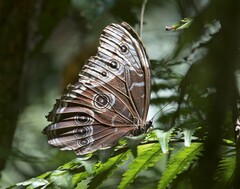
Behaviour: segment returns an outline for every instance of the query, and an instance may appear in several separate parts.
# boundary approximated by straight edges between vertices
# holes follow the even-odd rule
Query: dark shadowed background
[[[36,1],[32,0],[1,0],[0,5],[0,169],[1,173],[0,186],[8,186],[41,174],[47,171],[52,170],[76,157],[73,152],[62,152],[49,146],[46,137],[40,133],[48,123],[45,117],[67,84],[72,83],[77,80],[78,73],[87,59],[96,53],[99,37],[103,28],[113,22],[119,23],[125,21],[139,31],[140,14],[142,4],[142,0],[40,0]],[[178,101],[173,99],[169,100],[173,93],[170,87],[163,86],[162,77],[166,79],[168,71],[172,74],[170,79],[176,79],[184,92],[187,85],[196,85],[189,89],[188,93],[192,98],[192,105],[206,113],[209,125],[200,135],[208,132],[208,139],[205,145],[206,153],[200,161],[199,166],[194,175],[199,175],[200,181],[195,182],[199,184],[205,173],[212,175],[219,157],[217,157],[221,140],[228,137],[234,139],[234,123],[239,114],[238,110],[240,83],[239,45],[240,29],[240,6],[237,0],[221,2],[208,0],[200,1],[178,0],[180,1],[148,0],[145,12],[142,39],[150,59],[155,61],[151,61],[153,74],[152,103],[149,114],[150,119],[166,102]],[[194,18],[193,24],[184,30],[166,31],[164,27],[175,24],[185,17]],[[200,91],[213,89],[218,91],[211,101],[197,101]],[[187,188],[186,185],[180,185],[176,188]],[[166,131],[172,125],[163,126]],[[171,65],[171,71],[167,69],[167,65]],[[182,97],[182,92],[175,96]],[[194,186],[188,184],[188,189]],[[163,66],[166,71],[162,74]],[[172,120],[177,117],[169,116]],[[159,177],[157,171],[154,176]],[[223,134],[228,131],[227,137]],[[238,158],[240,154],[236,149]],[[179,87],[174,85],[175,90]]]

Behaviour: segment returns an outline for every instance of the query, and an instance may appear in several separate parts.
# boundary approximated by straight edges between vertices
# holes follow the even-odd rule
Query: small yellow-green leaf
[[[173,25],[169,26],[167,26],[165,27],[167,31],[176,30],[180,30],[188,28],[192,23],[193,19],[191,18],[185,18],[183,19],[179,22]]]

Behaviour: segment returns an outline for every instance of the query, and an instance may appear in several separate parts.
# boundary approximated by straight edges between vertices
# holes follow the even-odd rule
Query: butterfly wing
[[[80,73],[78,81],[73,85],[69,85],[61,98],[56,103],[53,109],[46,118],[52,123],[43,130],[43,133],[47,134],[49,144],[59,147],[63,150],[74,150],[77,155],[81,155],[96,151],[96,150],[110,147],[117,143],[121,137],[129,135],[136,135],[141,133],[145,124],[148,111],[150,95],[150,71],[148,58],[142,42],[138,35],[128,24],[124,22],[120,24],[112,24],[106,27],[103,31],[100,38],[100,44],[96,56],[90,57]]]

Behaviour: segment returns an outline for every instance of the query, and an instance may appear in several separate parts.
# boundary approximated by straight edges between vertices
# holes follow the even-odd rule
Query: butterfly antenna
[[[168,105],[165,105],[165,106],[161,108],[158,112],[156,112],[152,118],[149,120],[153,122],[156,116],[161,112],[162,112],[162,110]]]
[[[153,123],[156,116],[158,114],[161,112],[162,112],[162,110],[168,105],[166,105],[163,107],[156,113],[155,114],[149,121],[148,120],[145,129],[144,127],[144,132],[148,132],[154,129],[153,127]]]
[[[164,106],[156,113],[155,112],[154,116],[149,120],[153,123],[156,116],[161,112],[163,112],[163,108],[164,109],[170,104],[167,104]],[[168,111],[172,109],[176,109],[174,108],[170,108],[168,109],[166,110]]]
[[[148,0],[143,0],[141,11],[140,25],[140,33],[139,34],[141,38],[142,36],[143,23],[145,8]]]

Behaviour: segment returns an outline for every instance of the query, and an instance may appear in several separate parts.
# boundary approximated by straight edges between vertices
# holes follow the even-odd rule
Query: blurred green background
[[[0,5],[0,118],[0,165],[1,177],[0,186],[4,187],[39,175],[47,171],[52,170],[76,157],[73,152],[62,152],[49,146],[46,137],[40,133],[48,124],[45,117],[52,108],[56,98],[60,97],[61,93],[67,84],[76,81],[78,73],[87,59],[96,53],[99,37],[103,28],[113,22],[126,21],[138,31],[142,1],[138,0],[40,0],[36,1],[32,0],[1,0]],[[230,17],[229,9],[235,1],[222,3],[213,3],[209,0],[197,1],[181,0],[177,1],[171,0],[149,0],[146,6],[142,39],[150,59],[157,60],[161,62],[180,59],[184,59],[184,55],[189,49],[179,54],[180,49],[193,43],[194,39],[201,36],[200,32],[204,28],[203,25],[219,19],[228,27],[233,28],[231,35],[239,37],[239,15],[235,14]],[[165,31],[165,25],[172,25],[187,17],[197,18],[188,34],[181,31]],[[184,75],[187,71],[188,64],[175,66],[176,73]],[[202,58],[206,53],[205,48],[199,53],[192,52],[192,59],[196,60]],[[149,115],[150,119],[158,109],[156,102],[150,109]],[[237,62],[236,75],[239,81],[239,62]],[[211,28],[213,33],[220,28],[218,25]],[[225,37],[224,41],[228,41],[228,36]],[[169,94],[167,90],[162,95]],[[234,7],[239,11],[239,7]],[[219,43],[219,47],[224,44]]]
[[[5,0],[0,2],[1,36],[1,57],[0,73],[1,85],[0,89],[1,99],[1,110],[0,114],[1,120],[0,132],[1,138],[0,150],[1,156],[1,185],[6,186],[33,177],[50,170],[54,169],[60,165],[76,157],[73,152],[62,152],[49,146],[46,137],[41,134],[42,129],[48,124],[45,117],[52,108],[56,98],[59,98],[62,91],[68,83],[72,83],[76,80],[79,71],[87,59],[96,52],[100,35],[103,28],[110,23],[125,21],[134,26],[139,23],[142,1],[132,0],[74,0],[70,1],[66,0],[55,1],[51,0],[47,1],[43,0],[35,1],[9,1]],[[144,20],[143,34],[142,38],[150,58],[160,59],[171,53],[171,50],[175,45],[177,33],[170,33],[165,31],[165,26],[177,22],[180,18],[180,14],[179,5],[174,1],[149,1],[147,5]]]

